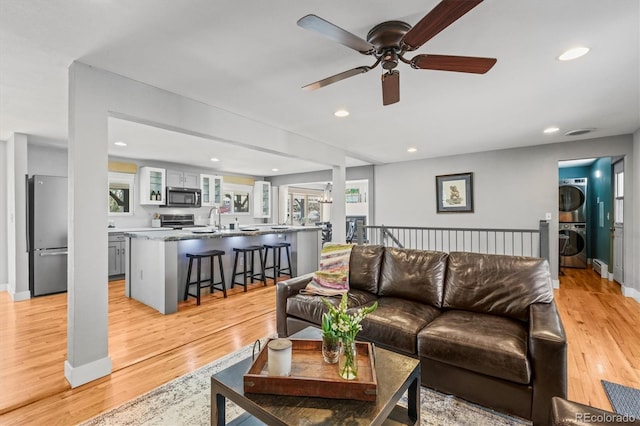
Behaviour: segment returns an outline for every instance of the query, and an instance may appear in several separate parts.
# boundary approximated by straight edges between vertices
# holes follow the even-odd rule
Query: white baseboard
[[[0,292],[4,291],[8,291],[8,283],[6,284],[0,284]]]
[[[112,362],[109,356],[77,367],[72,367],[68,360],[65,360],[64,368],[65,376],[72,388],[75,388],[92,381],[110,374],[112,370]]]
[[[16,302],[31,299],[31,295],[30,291],[24,291],[12,293],[11,289],[8,289],[10,295],[13,301]]]
[[[559,289],[560,287],[560,283],[559,279],[557,280],[553,280],[552,278],[552,287],[555,289]]]
[[[621,288],[622,294],[626,297],[630,297],[634,299],[638,302],[640,303],[640,291],[636,289],[622,285],[621,284]]]

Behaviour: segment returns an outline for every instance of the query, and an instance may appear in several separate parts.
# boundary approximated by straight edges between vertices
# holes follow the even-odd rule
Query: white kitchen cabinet
[[[170,169],[166,171],[167,175],[167,186],[171,187],[194,188],[200,188],[200,175],[196,173],[184,172],[185,171],[170,170]]]
[[[254,184],[254,218],[269,218],[271,215],[271,186],[270,182],[262,181],[256,181]]]
[[[146,167],[140,167],[139,172],[140,176],[139,180],[140,186],[140,205],[165,205],[165,198],[166,178],[165,169],[150,167],[144,166]]]
[[[222,176],[218,176],[206,174],[200,174],[200,186],[202,193],[202,206],[220,206],[222,199],[222,183],[223,179]]]

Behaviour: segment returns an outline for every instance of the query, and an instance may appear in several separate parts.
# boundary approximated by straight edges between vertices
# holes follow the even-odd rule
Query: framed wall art
[[[473,173],[467,173],[444,175],[436,176],[437,213],[452,213],[457,212],[470,213],[474,211],[473,204]]]

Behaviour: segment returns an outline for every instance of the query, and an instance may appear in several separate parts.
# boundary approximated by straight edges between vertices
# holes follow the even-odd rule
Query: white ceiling
[[[636,0],[486,0],[415,52],[424,53],[495,57],[499,62],[485,75],[416,70],[400,63],[401,103],[382,107],[379,68],[310,93],[300,90],[303,85],[358,66],[372,64],[372,59],[296,26],[297,19],[312,12],[364,38],[371,27],[385,20],[400,19],[413,25],[439,2],[434,0],[392,2],[375,0],[238,1],[202,0],[161,1],[155,0],[0,0],[0,139],[7,139],[12,132],[27,133],[35,143],[67,143],[67,67],[76,60],[163,88],[268,124],[348,150],[351,164],[382,163],[630,133],[640,128],[640,3]],[[145,126],[110,120],[111,142],[121,139],[130,144],[125,150],[111,149],[112,155],[151,158],[152,154],[200,165],[221,150],[229,153],[229,171],[264,176],[322,169],[327,166],[299,162],[295,171],[285,171],[285,164],[297,162],[262,152],[234,150],[226,143],[146,132]],[[592,50],[585,58],[562,63],[555,58],[568,48],[583,44]],[[563,136],[566,131],[589,127],[597,130],[582,136]],[[342,120],[331,115],[337,108],[348,108],[352,115]],[[541,130],[553,124],[562,130],[554,135],[544,135]],[[419,150],[413,154],[406,153],[411,145]]]

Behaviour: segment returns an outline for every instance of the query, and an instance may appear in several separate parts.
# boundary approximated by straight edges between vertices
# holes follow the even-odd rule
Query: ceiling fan
[[[428,41],[483,1],[481,0],[443,0],[413,27],[403,21],[386,21],[375,26],[369,31],[365,40],[313,14],[307,15],[297,21],[298,26],[318,33],[325,37],[344,45],[365,55],[374,56],[375,62],[371,65],[354,68],[304,86],[303,90],[315,90],[356,75],[368,72],[381,64],[383,69],[382,80],[383,105],[389,105],[399,101],[399,71],[395,70],[400,60],[415,69],[436,70],[483,74],[490,70],[498,59],[491,58],[442,55],[419,54],[410,59],[404,57],[405,53],[416,50]]]

